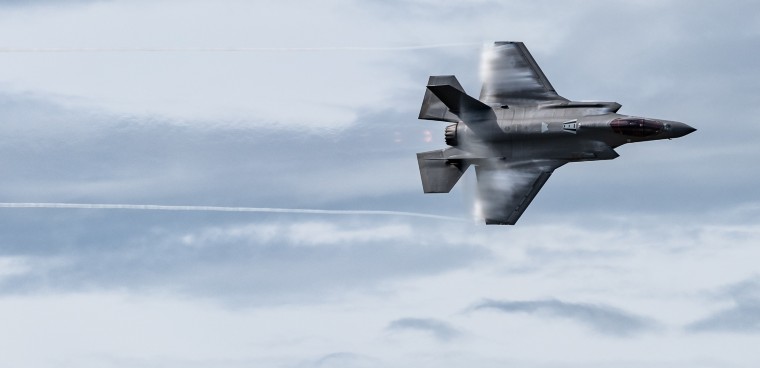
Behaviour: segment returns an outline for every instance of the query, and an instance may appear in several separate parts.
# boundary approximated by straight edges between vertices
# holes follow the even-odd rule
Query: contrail
[[[249,207],[200,206],[168,205],[130,204],[95,204],[73,203],[0,203],[0,208],[35,208],[58,209],[103,209],[126,210],[171,211],[198,211],[221,212],[247,212],[270,213],[312,214],[333,215],[364,215],[387,216],[400,216],[424,218],[452,221],[465,221],[464,219],[452,217],[420,213],[399,211],[365,210],[332,210],[310,209],[271,208]]]
[[[92,47],[94,48],[80,47],[69,48],[67,47],[0,47],[0,53],[104,53],[137,52],[155,53],[166,52],[219,52],[223,53],[248,52],[303,52],[326,51],[407,51],[442,48],[466,47],[471,46],[480,46],[482,43],[448,43],[446,44],[414,45],[402,46],[372,47],[373,46],[317,47],[218,47],[214,48],[202,47],[189,47],[185,48],[171,47],[166,48],[162,47],[108,48]]]

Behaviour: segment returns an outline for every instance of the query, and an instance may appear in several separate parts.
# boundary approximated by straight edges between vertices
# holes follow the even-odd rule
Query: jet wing
[[[551,101],[568,101],[563,97],[558,95],[528,50],[522,42],[496,42],[492,48],[486,51],[483,57],[481,73],[484,81],[480,96],[480,100],[487,104],[514,105],[531,105]]]
[[[555,169],[565,164],[568,161],[554,160],[535,160],[537,161],[514,162],[489,162],[481,164],[476,167],[476,173],[478,185],[478,199],[481,214],[487,224],[514,225],[550,176]]]

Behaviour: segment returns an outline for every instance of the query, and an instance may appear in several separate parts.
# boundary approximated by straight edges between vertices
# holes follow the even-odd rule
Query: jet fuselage
[[[622,105],[615,102],[594,102],[572,101],[558,94],[522,42],[495,42],[493,47],[485,50],[481,66],[483,84],[479,99],[468,95],[453,75],[433,76],[429,78],[419,115],[420,119],[449,122],[444,131],[448,148],[418,153],[417,157],[424,193],[448,193],[468,168],[474,165],[477,179],[479,212],[487,224],[515,224],[522,214],[556,169],[570,162],[614,159],[619,156],[615,149],[623,144],[653,140],[678,138],[696,130],[681,122],[617,114]]]
[[[623,115],[615,113],[620,105],[613,102],[571,102],[563,105],[553,104],[526,107],[522,106],[505,106],[493,108],[499,129],[495,134],[483,135],[472,130],[467,124],[455,123],[447,128],[447,143],[464,152],[452,152],[453,155],[461,155],[479,158],[499,158],[507,160],[544,159],[558,159],[572,161],[609,160],[619,156],[613,149],[624,144],[652,140],[677,138],[696,130],[683,123],[672,121]],[[454,139],[450,139],[453,131]]]

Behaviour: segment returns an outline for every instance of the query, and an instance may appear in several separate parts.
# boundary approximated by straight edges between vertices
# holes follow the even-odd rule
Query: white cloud
[[[372,243],[376,242],[403,241],[409,241],[413,232],[412,228],[408,225],[397,224],[376,226],[363,224],[358,229],[343,229],[339,228],[333,224],[322,222],[309,222],[290,226],[289,238],[293,243],[310,245],[331,244]]]
[[[341,225],[331,222],[306,220],[290,224],[276,223],[253,223],[249,224],[207,228],[180,236],[180,241],[185,244],[201,246],[222,243],[248,242],[255,244],[263,245],[281,242],[297,246],[318,246],[322,245],[361,246],[370,243],[393,241],[412,241],[412,227],[407,224],[390,224],[370,225],[360,222],[352,226]]]
[[[755,272],[755,224],[655,226],[656,218],[639,217],[639,225],[631,228],[625,218],[607,231],[576,222],[560,226],[487,227],[416,220],[406,224],[383,218],[368,223],[335,219],[241,223],[201,227],[194,231],[161,231],[139,235],[147,245],[144,255],[130,250],[138,245],[127,238],[124,244],[66,253],[69,258],[81,257],[77,269],[108,267],[108,273],[132,279],[115,282],[98,273],[84,273],[87,284],[106,282],[100,292],[74,293],[52,282],[47,284],[51,297],[4,297],[10,318],[36,318],[54,299],[62,321],[85,326],[77,340],[50,352],[50,356],[77,362],[128,367],[149,353],[162,357],[144,362],[191,366],[212,363],[232,367],[248,364],[283,364],[287,366],[309,366],[338,351],[388,367],[411,362],[423,367],[479,361],[485,366],[498,366],[505,355],[528,366],[553,366],[554,361],[535,357],[531,350],[536,344],[553,350],[553,356],[571,366],[613,364],[637,359],[654,345],[668,347],[658,359],[681,363],[695,359],[690,349],[680,349],[706,338],[679,332],[680,328],[710,313],[696,293],[714,284],[720,286]],[[582,305],[616,305],[632,315],[646,315],[664,323],[664,334],[636,334],[624,343],[610,342],[571,323],[555,320],[495,317],[487,313],[460,313],[483,298],[502,300],[541,300],[558,297]],[[387,334],[388,324],[411,316],[432,316],[444,326],[459,326],[468,333],[458,337],[455,351],[415,334]],[[401,262],[418,269],[441,263],[444,255],[460,259],[462,247],[488,247],[491,256],[438,271],[411,273],[395,268]],[[703,348],[701,358],[714,359],[741,367],[752,359],[746,355],[729,356],[723,343]],[[161,258],[175,265],[160,272],[145,268],[126,273],[115,261],[141,259],[145,261],[127,262],[130,267]],[[193,249],[206,249],[197,263],[171,254],[174,247],[188,247],[176,233],[191,237]],[[7,356],[5,361],[47,366],[46,361],[31,360],[20,353],[30,348],[20,339],[12,343],[20,354]],[[274,293],[297,295],[285,304],[255,302],[273,291],[265,287],[275,287]],[[378,263],[390,271],[342,290],[348,279],[365,279]],[[207,304],[204,299],[240,298],[247,291],[254,298],[244,303]],[[740,336],[730,338],[732,346],[750,346],[753,339]],[[46,331],[66,331],[66,323],[47,323],[44,317]],[[166,293],[178,287],[196,289],[182,297]],[[595,360],[577,352],[589,349],[601,349]],[[261,246],[265,250],[250,258],[244,249]],[[128,294],[108,297],[108,290],[125,288]],[[150,286],[151,292],[136,292],[134,282]],[[102,337],[95,325],[108,325],[108,338]],[[266,283],[264,289],[244,289],[240,285]],[[272,276],[251,270],[279,268]],[[276,279],[297,279],[306,289]],[[157,342],[181,332],[168,346]],[[415,252],[428,247],[421,257],[409,257],[406,252]],[[308,296],[313,292],[332,294],[328,299]],[[329,260],[345,258],[355,269]],[[152,332],[127,344],[131,335]],[[70,277],[67,273],[49,273],[47,277]],[[595,224],[603,220],[590,216],[583,220]],[[178,347],[197,347],[190,355]],[[420,353],[437,358],[418,361]],[[215,293],[199,292],[199,287],[215,289]],[[107,322],[126,313],[119,323]],[[93,249],[105,255],[92,258]],[[214,339],[215,334],[226,334],[223,340]],[[32,336],[42,324],[27,331]],[[724,239],[736,240],[727,247]],[[370,249],[371,260],[364,259]]]
[[[10,257],[6,256],[4,257],[0,257],[0,279],[5,278],[11,276],[17,276],[25,274],[29,272],[31,267],[29,263],[27,258],[23,257]]]

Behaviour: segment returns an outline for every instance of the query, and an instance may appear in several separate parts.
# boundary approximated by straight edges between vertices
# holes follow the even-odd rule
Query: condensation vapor
[[[479,220],[485,219],[486,213],[500,217],[506,217],[511,210],[509,206],[518,201],[519,189],[531,185],[534,174],[520,170],[520,165],[528,162],[503,162],[496,160],[492,162],[482,164],[477,183],[477,194],[472,202],[471,218]],[[482,46],[480,62],[479,75],[483,86],[493,88],[494,83],[521,83],[525,76],[519,73],[515,74],[514,66],[505,64],[492,43],[487,43]],[[504,155],[500,147],[478,141],[469,142],[470,149],[486,157],[500,158]],[[499,87],[499,89],[512,88],[508,85]]]
[[[481,53],[479,69],[479,75],[481,83],[483,83],[491,79],[493,71],[492,66],[493,61],[496,56],[492,44],[483,44],[481,49]]]
[[[464,221],[459,218],[421,213],[398,211],[368,210],[334,210],[312,209],[271,208],[259,207],[240,207],[206,206],[160,205],[132,204],[93,204],[71,203],[0,203],[0,208],[55,209],[82,209],[105,210],[134,210],[157,211],[184,211],[207,212],[237,212],[260,213],[279,213],[302,214],[333,215],[356,215],[379,216],[399,216],[425,218],[452,221]]]

